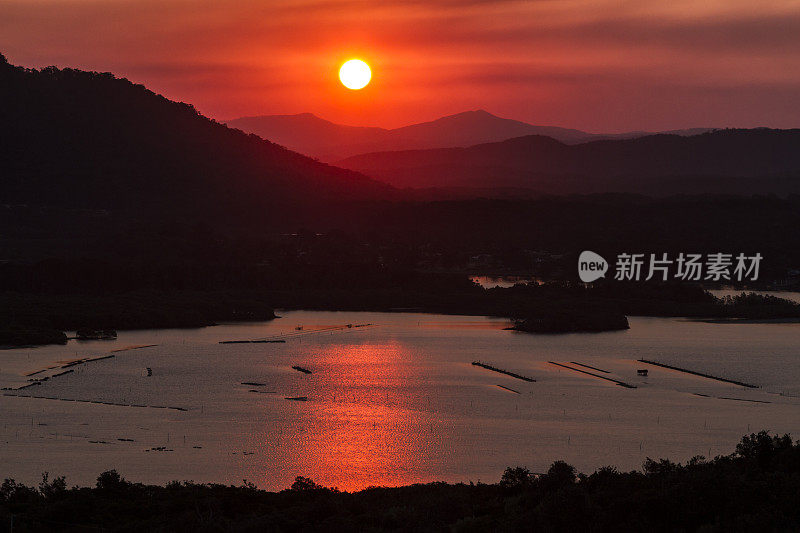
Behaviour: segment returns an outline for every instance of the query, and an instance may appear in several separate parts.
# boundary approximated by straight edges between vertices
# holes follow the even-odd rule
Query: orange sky
[[[0,0],[0,51],[14,64],[37,67],[53,64],[116,73],[172,98],[194,104],[202,113],[223,120],[245,115],[311,112],[337,122],[360,125],[398,126],[481,107],[496,114],[537,124],[559,125],[592,131],[655,130],[697,126],[800,127],[800,0],[637,0],[539,0],[517,1],[489,0],[275,0]],[[340,63],[354,56],[371,64],[374,79],[365,90],[353,92],[341,87],[336,76]]]

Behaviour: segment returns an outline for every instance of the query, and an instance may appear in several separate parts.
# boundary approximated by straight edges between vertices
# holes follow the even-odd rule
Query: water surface
[[[33,484],[43,471],[66,476],[68,484],[90,484],[101,471],[114,468],[134,481],[161,483],[176,479],[240,484],[244,478],[266,489],[285,489],[298,474],[344,490],[432,481],[497,481],[506,465],[524,465],[539,473],[561,458],[587,473],[609,463],[624,469],[639,468],[646,457],[679,459],[729,453],[743,434],[763,428],[800,436],[800,324],[709,324],[678,319],[632,318],[629,331],[594,334],[533,335],[503,330],[508,322],[496,318],[409,314],[292,311],[271,322],[224,325],[202,329],[122,331],[116,341],[93,341],[0,352],[0,386],[15,388],[40,378],[73,369],[31,388],[3,392],[47,397],[0,396],[0,475]],[[751,389],[638,363],[640,357],[760,385]],[[637,386],[631,389],[553,365],[548,362],[583,363],[609,372],[601,374]],[[537,380],[532,383],[470,365],[478,360]],[[287,340],[279,344],[218,344],[222,340],[276,338]],[[114,357],[61,368],[70,361],[114,353]],[[294,364],[313,371],[308,375],[293,369]],[[648,377],[636,376],[639,368],[648,368]]]

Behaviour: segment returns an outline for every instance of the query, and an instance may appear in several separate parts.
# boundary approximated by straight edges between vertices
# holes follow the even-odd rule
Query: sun
[[[339,77],[343,85],[349,89],[354,90],[358,90],[363,88],[370,82],[371,76],[371,71],[368,65],[364,61],[357,59],[351,59],[343,64],[339,71]]]

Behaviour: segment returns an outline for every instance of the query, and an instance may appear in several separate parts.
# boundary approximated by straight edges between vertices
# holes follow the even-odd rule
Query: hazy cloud
[[[800,3],[796,0],[706,0],[640,1],[594,0],[448,0],[433,2],[418,0],[274,0],[172,0],[3,0],[0,4],[0,49],[13,62],[29,66],[60,65],[115,72],[222,118],[243,114],[313,111],[332,119],[393,126],[467,108],[487,107],[523,119],[595,129],[652,129],[698,125],[719,124],[728,120],[745,126],[761,116],[765,125],[800,125],[800,110],[788,95],[800,85]],[[369,90],[357,95],[340,90],[335,79],[338,62],[354,55],[366,57],[373,66],[375,78]]]

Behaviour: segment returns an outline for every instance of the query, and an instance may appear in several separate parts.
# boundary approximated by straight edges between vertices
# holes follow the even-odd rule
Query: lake
[[[647,457],[677,460],[731,453],[742,434],[763,429],[800,435],[800,324],[716,324],[677,319],[631,317],[629,331],[593,334],[533,335],[504,330],[509,324],[504,319],[423,314],[285,311],[279,319],[263,323],[227,324],[199,329],[120,331],[117,341],[71,341],[66,345],[0,351],[0,386],[15,389],[47,376],[46,382],[0,395],[0,476],[31,484],[39,481],[42,472],[66,476],[68,484],[92,485],[99,472],[114,468],[130,480],[151,483],[185,480],[239,484],[245,479],[264,489],[285,489],[298,474],[344,490],[439,480],[497,482],[506,466],[523,465],[539,473],[561,458],[587,474],[604,465],[637,469]],[[637,362],[639,357],[760,386],[754,389]],[[477,360],[536,380],[532,383],[470,364]],[[280,339],[285,343],[219,344],[223,340]],[[627,389],[599,377],[606,377],[636,386]],[[647,377],[636,375],[646,367]]]

